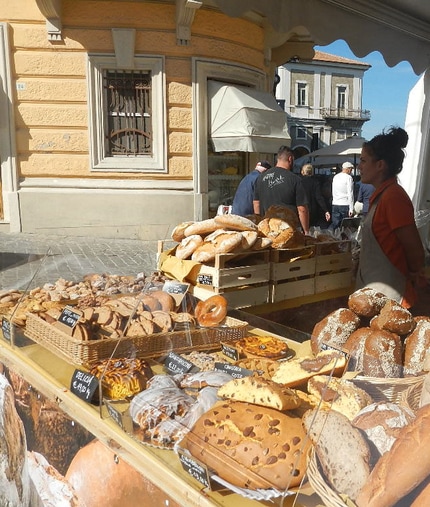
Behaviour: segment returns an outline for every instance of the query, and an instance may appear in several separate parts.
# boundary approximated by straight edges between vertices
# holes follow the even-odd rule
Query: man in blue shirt
[[[234,197],[232,205],[232,213],[243,216],[254,214],[253,204],[255,183],[260,174],[264,172],[271,167],[270,163],[267,161],[259,161],[254,170],[244,177],[239,184]]]

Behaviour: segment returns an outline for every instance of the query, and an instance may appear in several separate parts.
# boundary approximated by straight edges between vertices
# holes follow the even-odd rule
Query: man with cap
[[[351,173],[354,166],[349,162],[344,162],[342,165],[342,171],[335,175],[332,182],[332,223],[330,228],[334,230],[341,226],[342,220],[345,218],[352,217],[354,213],[354,203],[353,180]]]
[[[255,169],[248,174],[240,181],[233,200],[231,213],[243,216],[250,215],[254,213],[253,203],[255,183],[260,174],[264,172],[271,167],[270,163],[267,161],[259,161],[256,166]]]

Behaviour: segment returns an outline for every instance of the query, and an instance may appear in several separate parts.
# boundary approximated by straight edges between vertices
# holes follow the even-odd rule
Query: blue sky
[[[388,67],[380,53],[375,51],[362,58],[356,57],[345,41],[340,40],[326,46],[315,46],[315,49],[335,55],[350,58],[370,64],[372,67],[364,73],[363,84],[363,93],[362,108],[370,110],[371,120],[363,124],[362,135],[369,140],[385,128],[394,125],[404,126],[409,92],[419,79],[408,62],[403,61],[394,67]]]

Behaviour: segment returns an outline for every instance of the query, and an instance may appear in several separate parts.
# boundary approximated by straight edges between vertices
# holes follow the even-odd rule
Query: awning
[[[269,153],[276,153],[281,145],[286,144],[290,139],[287,126],[287,115],[277,103],[275,97],[269,93],[260,91],[242,86],[232,85],[214,81],[208,81],[208,95],[210,102],[210,137],[213,143],[214,151],[239,151]]]

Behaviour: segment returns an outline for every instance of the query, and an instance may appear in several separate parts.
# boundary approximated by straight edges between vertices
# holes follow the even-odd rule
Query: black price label
[[[10,321],[3,317],[2,319],[1,330],[2,328],[2,333],[5,339],[9,341],[11,340],[11,325]]]
[[[178,455],[182,466],[185,471],[195,479],[206,487],[211,489],[209,469],[202,463],[198,461],[194,458],[184,453],[182,450],[178,449]]]
[[[212,286],[213,284],[213,276],[208,274],[199,274],[197,278],[197,283],[201,285],[208,285]]]
[[[223,372],[228,374],[234,378],[241,378],[253,375],[253,371],[234,365],[227,363],[223,363],[215,362],[214,369],[217,371]]]
[[[78,369],[74,371],[71,381],[71,384],[70,388],[71,392],[80,398],[85,401],[90,402],[99,384],[98,380],[96,376],[92,375],[87,372]]]
[[[72,329],[74,328],[81,317],[82,314],[78,312],[67,306],[66,306],[61,313],[57,321],[63,324]]]
[[[117,424],[124,430],[123,422],[122,418],[122,414],[117,410],[109,403],[106,403],[107,410],[109,414],[116,423]]]
[[[337,352],[348,360],[349,356],[349,355],[347,352],[340,349],[332,346],[329,344],[325,342],[321,342],[320,345],[321,350],[329,350]]]
[[[166,281],[163,286],[163,291],[173,295],[177,295],[184,294],[188,291],[190,284],[178,282],[179,281]]]
[[[189,372],[195,365],[181,356],[173,352],[169,352],[164,364],[169,373],[176,374],[180,374]]]
[[[239,352],[236,348],[226,345],[225,343],[221,343],[221,350],[224,355],[229,358],[235,361],[239,360],[240,353]]]

